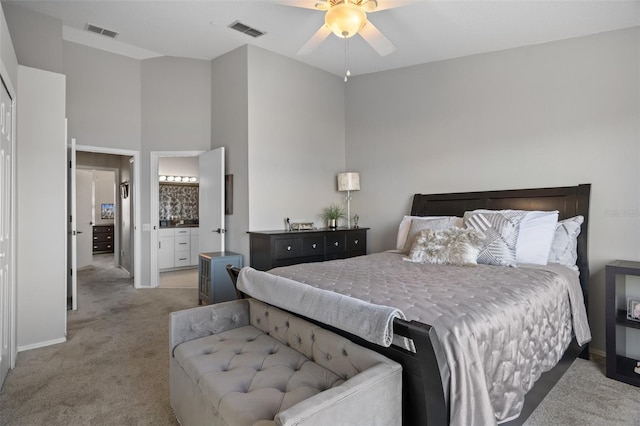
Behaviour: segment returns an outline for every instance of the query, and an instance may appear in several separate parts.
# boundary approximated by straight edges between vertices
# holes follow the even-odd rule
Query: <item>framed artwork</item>
[[[627,304],[627,319],[635,321],[640,321],[640,301],[629,298]]]
[[[225,177],[225,193],[224,197],[225,203],[225,215],[233,215],[233,174],[226,174]]]
[[[112,203],[104,203],[102,204],[101,205],[101,219],[114,219],[115,217],[115,205]]]

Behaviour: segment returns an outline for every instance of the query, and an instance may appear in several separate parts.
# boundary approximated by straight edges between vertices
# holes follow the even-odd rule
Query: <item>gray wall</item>
[[[137,60],[69,42],[64,42],[64,72],[67,77],[67,103],[68,131],[69,137],[74,137],[79,145],[135,150],[141,150],[141,63]]]
[[[589,252],[592,277],[590,287],[590,317],[594,348],[604,350],[604,264],[616,258],[640,260],[640,202],[639,67],[639,33],[637,28],[422,65],[352,78],[347,85],[347,168],[361,172],[361,190],[353,195],[352,210],[359,214],[363,225],[371,226],[370,252],[393,248],[400,218],[409,212],[412,194],[425,193],[576,185],[582,183],[592,183],[589,234]]]
[[[345,198],[337,191],[336,174],[344,170],[345,146],[345,123],[344,82],[341,78],[285,57],[249,45],[248,80],[248,119],[249,221],[250,230],[284,229],[284,218],[315,221],[317,225],[323,226],[319,217],[322,209],[332,202],[340,202]]]
[[[141,183],[141,220],[143,224],[150,223],[150,195],[149,191],[150,181],[150,151],[186,151],[209,150],[211,142],[211,70],[209,61],[179,58],[162,57],[142,61],[141,79],[142,83],[141,98],[142,106]],[[142,232],[141,245],[142,286],[149,286],[150,268],[150,232]]]
[[[2,77],[8,80],[12,87],[16,90],[17,80],[17,72],[18,64],[17,59],[10,34],[4,11],[4,7],[0,4],[0,59],[5,68],[8,75]]]
[[[247,45],[215,59],[211,63],[211,148],[225,146],[225,172],[233,175],[234,182],[233,191],[233,214],[225,216],[225,226],[227,230],[225,237],[225,249],[231,251],[243,254],[245,265],[249,263],[249,245],[246,233],[249,227],[249,199],[248,190],[249,186],[248,155],[248,90]]]
[[[3,2],[2,5],[13,40],[18,62],[22,65],[63,74],[63,51],[62,28],[60,21],[42,14],[36,13],[15,5]]]

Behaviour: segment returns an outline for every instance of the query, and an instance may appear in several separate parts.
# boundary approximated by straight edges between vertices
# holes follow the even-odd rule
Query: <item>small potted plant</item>
[[[346,218],[346,213],[342,206],[338,204],[334,203],[323,209],[322,218],[326,221],[328,228],[334,229],[337,228],[337,223],[338,219],[342,219]]]

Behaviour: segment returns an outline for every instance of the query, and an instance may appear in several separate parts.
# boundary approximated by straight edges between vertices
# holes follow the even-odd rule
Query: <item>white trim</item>
[[[66,337],[62,337],[64,338],[55,339],[47,341],[35,343],[36,344],[27,345],[18,347],[18,352],[22,352],[28,350],[35,349],[52,345],[66,342]]]
[[[155,288],[159,286],[158,250],[158,235],[159,213],[159,202],[158,159],[164,157],[195,157],[207,151],[150,151],[150,198],[149,202],[150,208],[150,256],[150,287]]]
[[[140,151],[128,150],[113,148],[100,147],[81,145],[76,145],[76,151],[110,154],[133,157],[133,175],[132,179],[134,183],[133,187],[134,207],[134,221],[133,225],[134,247],[134,257],[133,261],[134,279],[134,288],[141,288],[141,235],[140,188]]]
[[[12,99],[12,120],[11,153],[12,158],[11,163],[11,216],[10,221],[11,243],[10,249],[11,253],[9,285],[10,294],[9,303],[11,307],[11,318],[10,343],[11,347],[10,354],[10,369],[15,368],[16,360],[18,351],[17,344],[17,289],[16,285],[17,281],[17,274],[16,270],[17,266],[17,241],[16,234],[17,226],[16,222],[17,200],[16,195],[17,181],[16,177],[17,171],[16,151],[17,151],[16,139],[17,133],[16,127],[17,123],[16,110],[17,112],[17,98],[15,90],[3,61],[0,61],[0,75]]]

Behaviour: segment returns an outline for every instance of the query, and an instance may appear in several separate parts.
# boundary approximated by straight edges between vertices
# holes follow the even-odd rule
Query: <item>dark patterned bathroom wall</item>
[[[190,185],[159,184],[159,215],[160,219],[167,219],[171,220],[172,216],[176,216],[178,220],[183,220],[198,219],[199,197],[199,187]]]

